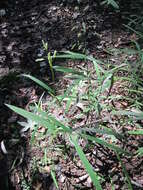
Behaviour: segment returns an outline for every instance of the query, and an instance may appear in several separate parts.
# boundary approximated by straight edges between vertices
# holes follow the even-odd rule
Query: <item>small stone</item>
[[[73,19],[77,19],[77,17],[81,14],[77,13],[74,13],[73,15]]]
[[[112,181],[115,182],[118,180],[118,175],[114,175],[112,178]]]
[[[65,176],[61,175],[59,179],[60,182],[63,183],[64,183],[64,182],[66,178]]]
[[[129,170],[133,169],[133,166],[129,163],[125,163],[127,164],[125,165],[127,170],[131,171]]]
[[[58,10],[57,9],[57,8],[58,7],[54,6],[50,8],[54,11]]]
[[[92,181],[90,177],[90,175],[87,179],[87,186],[90,187],[92,186]]]
[[[99,166],[103,166],[102,160],[101,162],[98,158],[96,161],[96,164]]]
[[[49,173],[50,173],[51,169],[50,170],[50,166],[45,166],[43,169],[44,172]]]
[[[79,7],[77,6],[73,9],[76,11],[80,10],[79,9]]]
[[[80,181],[84,181],[83,180],[87,179],[88,175],[89,174],[86,174],[80,177],[79,178]]]
[[[2,17],[6,15],[6,10],[4,9],[0,9],[0,17]]]

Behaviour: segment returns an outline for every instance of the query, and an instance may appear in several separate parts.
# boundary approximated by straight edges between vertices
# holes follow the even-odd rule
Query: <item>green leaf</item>
[[[143,135],[143,130],[135,130],[131,131],[128,131],[129,134],[134,135]]]
[[[128,48],[124,48],[120,50],[122,52],[120,53],[125,53],[131,55],[137,54],[139,52],[137,50]]]
[[[98,81],[99,80],[101,80],[101,70],[98,64],[94,59],[93,62],[96,73]]]
[[[142,38],[143,38],[143,34],[135,30],[131,27],[127,25],[123,24],[123,26],[124,26],[130,30],[135,33]]]
[[[55,185],[57,189],[59,189],[58,184],[56,179],[56,175],[54,170],[51,170],[51,175]]]
[[[53,89],[52,89],[47,85],[38,79],[32,76],[24,74],[21,75],[25,77],[26,77],[37,83],[39,85],[45,89],[52,95],[56,94],[55,93]]]
[[[63,58],[75,60],[83,60],[84,59],[85,60],[87,56],[83,54],[71,52],[72,51],[64,51],[63,53],[65,54],[57,55],[56,54],[56,58]]]
[[[49,64],[52,77],[52,81],[55,81],[55,77],[53,67],[53,59],[55,56],[55,54],[52,58],[50,51],[48,54],[48,58],[47,56]]]
[[[105,71],[105,70],[99,65],[104,63],[102,62],[99,60],[98,60],[91,56],[88,56],[87,58],[88,60],[93,62],[95,69],[97,74],[99,75],[99,73],[103,73],[104,75]],[[100,76],[99,77],[100,79]]]
[[[94,134],[98,133],[101,134],[105,134],[109,135],[114,136],[118,139],[120,139],[120,140],[124,138],[124,136],[118,133],[117,133],[111,129],[107,128],[108,127],[103,127],[103,129],[101,129],[98,127],[99,128],[91,127],[87,128],[89,127],[82,127],[84,128],[80,128],[74,131],[78,131],[83,132],[81,131],[85,132],[89,132]]]
[[[112,5],[115,9],[119,9],[119,5],[117,4],[115,0],[105,0],[101,2],[102,6],[103,4]]]
[[[5,105],[15,112],[24,117],[30,120],[35,121],[35,122],[44,126],[47,128],[51,125],[50,124],[45,118],[43,118],[40,116],[30,112],[26,111],[25,110],[12,105],[6,104]]]
[[[86,170],[91,178],[92,181],[97,190],[102,190],[102,188],[99,181],[99,177],[93,169],[91,165],[87,159],[83,151],[79,145],[78,146],[77,137],[73,135],[71,136],[69,137],[71,137],[71,141],[74,145],[77,152]]]
[[[116,72],[114,71],[118,71],[121,67],[122,68],[129,66],[126,64],[122,64],[118,66],[117,66],[112,69],[106,72],[110,74]]]
[[[130,116],[134,117],[136,120],[142,120],[143,118],[143,112],[138,111],[138,112],[127,111],[121,110],[119,111],[112,111],[112,112],[113,115],[117,115]]]
[[[83,72],[80,72],[74,69],[66,67],[58,66],[53,66],[53,68],[57,71],[68,73],[70,73],[84,76]]]
[[[118,153],[116,152],[117,157],[120,163],[124,174],[126,178],[125,179],[127,182],[128,188],[129,190],[133,190],[133,189],[130,178],[125,166],[120,157]]]
[[[71,128],[66,126],[59,121],[53,117],[51,116],[47,116],[49,120],[50,120],[55,123],[56,126],[61,127],[64,131],[65,132],[72,133],[72,129]]]
[[[137,152],[136,150],[137,156],[142,157],[143,155],[143,147],[139,148],[138,148]]]
[[[37,115],[33,113],[26,111],[23,109],[19,108],[15,106],[6,104],[7,108],[8,107],[15,112],[24,117],[44,126],[47,128],[50,128],[54,130],[56,129],[54,128],[61,127],[64,131],[65,132],[71,133],[72,131],[72,129],[71,128],[66,126],[51,116],[47,116],[47,118],[40,116],[42,115]]]
[[[114,8],[119,9],[119,5],[117,4],[115,0],[108,0],[108,4],[111,4]]]
[[[128,152],[117,146],[113,144],[111,144],[99,138],[96,138],[96,137],[85,134],[80,134],[83,138],[87,139],[93,142],[95,142],[104,146],[117,152],[125,154],[130,156],[132,155]]]
[[[105,90],[109,90],[111,86],[113,83],[113,74],[108,74],[108,75],[103,82],[102,87],[102,94]]]

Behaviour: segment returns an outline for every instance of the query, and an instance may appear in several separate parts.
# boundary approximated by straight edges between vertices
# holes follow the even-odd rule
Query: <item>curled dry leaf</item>
[[[5,141],[1,141],[1,149],[4,154],[8,154],[8,153],[5,147],[4,142]]]

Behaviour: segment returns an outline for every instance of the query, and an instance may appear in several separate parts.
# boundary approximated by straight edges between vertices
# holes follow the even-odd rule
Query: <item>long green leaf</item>
[[[104,81],[103,80],[102,89],[102,94],[105,90],[109,90],[113,83],[113,75],[112,74],[108,74]]]
[[[137,156],[142,157],[143,155],[143,147],[142,147],[138,148],[138,150],[136,152]]]
[[[43,118],[40,116],[30,112],[26,111],[25,110],[12,105],[6,104],[5,105],[15,112],[24,117],[31,120],[37,122],[35,123],[41,124],[46,127],[50,126],[49,125],[48,119],[47,121],[45,118]]]
[[[119,5],[117,4],[115,0],[108,0],[108,4],[110,5],[111,4],[114,8],[119,9]]]
[[[66,67],[58,66],[53,66],[53,68],[57,71],[68,73],[70,73],[84,76],[83,72],[80,72],[74,69]]]
[[[140,112],[127,111],[121,110],[119,111],[112,111],[113,116],[114,115],[118,115],[129,116],[135,117],[136,120],[142,120],[143,118],[143,112],[138,111]]]
[[[37,83],[39,85],[45,89],[51,94],[54,95],[55,93],[53,89],[52,89],[47,85],[38,79],[32,76],[24,74],[21,75],[25,77],[26,77]]]
[[[83,54],[76,53],[69,51],[64,51],[66,52],[61,52],[64,54],[56,55],[56,58],[62,58],[76,60],[83,60],[84,59],[85,60],[87,56]]]
[[[102,188],[99,181],[99,177],[94,171],[91,165],[87,159],[83,151],[79,145],[78,146],[77,137],[73,135],[69,137],[71,137],[72,144],[73,143],[78,154],[83,164],[89,175],[90,176],[93,183],[97,190],[102,190]]]
[[[113,6],[115,9],[119,9],[119,5],[117,4],[115,0],[105,0],[101,2],[101,5],[104,5],[105,4]]]
[[[120,157],[118,153],[116,152],[117,157],[122,167],[123,172],[126,178],[125,180],[127,181],[128,188],[129,190],[133,190],[133,189],[130,178],[125,166]]]
[[[143,135],[143,129],[139,130],[128,131],[129,134],[134,135]]]
[[[80,128],[74,131],[85,132],[89,132],[95,134],[97,133],[102,134],[112,135],[116,137],[117,139],[121,139],[119,140],[126,138],[124,136],[118,133],[117,133],[114,131],[106,127],[103,127],[103,129],[101,129],[98,127],[99,128],[91,127],[82,127],[84,128]]]
[[[128,152],[117,146],[113,144],[111,144],[107,142],[106,141],[99,138],[96,138],[96,137],[85,134],[80,134],[82,137],[87,139],[93,142],[95,142],[106,147],[115,151],[119,153],[121,153],[125,154],[129,156],[131,156],[131,153]]]
[[[100,64],[104,64],[99,60],[98,60],[91,56],[88,56],[87,59],[92,62],[93,62],[95,68],[97,73],[101,72],[102,73],[104,74],[106,72],[100,65]]]
[[[51,170],[51,175],[55,185],[57,189],[59,189],[56,177],[56,175],[54,170]]]
[[[26,111],[23,109],[19,108],[15,106],[6,104],[6,106],[7,106],[12,110],[22,116],[28,119],[32,119],[31,120],[36,122],[37,123],[42,125],[46,127],[46,128],[50,128],[55,129],[55,125],[56,127],[60,127],[66,132],[72,133],[71,132],[73,131],[68,127],[67,127],[57,120],[51,116],[47,116],[47,119],[45,119],[45,117],[40,116],[30,112]],[[53,124],[54,121],[54,126]]]
[[[123,26],[124,26],[135,33],[142,38],[143,38],[143,34],[135,30],[131,27],[127,25],[123,24]]]

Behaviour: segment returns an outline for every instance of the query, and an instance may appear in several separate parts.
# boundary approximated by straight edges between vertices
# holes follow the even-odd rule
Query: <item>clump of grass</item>
[[[58,58],[63,58],[75,60],[91,61],[93,70],[86,69],[82,71],[78,71],[77,69],[63,67],[61,66],[52,66],[55,70],[66,73],[74,81],[72,85],[67,89],[63,95],[55,96],[54,91],[46,84],[45,84],[34,77],[27,75],[22,75],[32,80],[49,92],[53,98],[54,104],[58,103],[58,107],[59,106],[67,105],[63,111],[63,115],[67,115],[68,112],[70,112],[74,105],[79,104],[83,105],[82,111],[87,117],[87,121],[90,114],[96,113],[96,117],[100,120],[104,120],[101,113],[104,109],[108,109],[108,104],[102,102],[109,100],[111,95],[111,91],[114,81],[114,76],[117,71],[127,65],[123,65],[107,70],[103,67],[102,68],[103,63],[96,59],[92,57],[81,54],[70,52],[63,53],[65,54],[55,56]],[[71,118],[70,123],[67,116],[68,125],[60,121],[53,116],[50,112],[42,110],[41,106],[36,107],[35,111],[33,113],[11,105],[6,105],[12,110],[26,118],[35,122],[34,133],[32,134],[38,133],[38,127],[41,126],[45,127],[46,131],[46,135],[54,136],[55,137],[61,134],[66,135],[69,140],[69,143],[73,144],[80,158],[94,185],[98,190],[102,189],[100,180],[100,176],[94,170],[92,166],[87,159],[81,147],[78,142],[80,138],[99,144],[108,148],[120,154],[124,154],[131,155],[125,150],[124,150],[113,143],[112,144],[105,140],[101,138],[97,138],[94,134],[98,133],[101,134],[105,134],[120,139],[124,138],[123,135],[118,134],[117,132],[104,126],[104,127],[97,122],[98,128],[91,127],[89,122],[84,129],[84,127],[74,128],[74,122]],[[86,91],[79,95],[80,86],[86,87]],[[52,171],[51,175],[56,184],[54,172]],[[34,138],[35,134],[31,136]],[[84,104],[86,105],[84,108]]]
[[[41,103],[34,105],[34,111],[30,112],[12,105],[6,105],[12,110],[24,117],[29,121],[34,122],[34,127],[31,128],[31,124],[29,125],[32,131],[32,135],[31,137],[32,141],[36,140],[36,134],[41,126],[45,128],[45,130],[42,136],[48,136],[51,140],[51,145],[58,136],[61,136],[67,140],[70,147],[74,147],[85,169],[89,175],[94,185],[98,190],[102,189],[102,184],[103,178],[101,179],[100,171],[97,173],[87,158],[83,148],[80,144],[80,139],[83,139],[89,142],[103,146],[114,151],[121,165],[125,178],[125,183],[127,183],[129,189],[133,189],[129,175],[121,159],[121,156],[133,156],[128,151],[118,146],[116,142],[128,141],[127,140],[124,135],[119,133],[116,129],[111,129],[112,122],[110,121],[113,116],[126,116],[129,123],[131,118],[136,121],[143,121],[143,114],[140,110],[142,107],[141,97],[143,89],[142,84],[143,64],[142,66],[143,53],[137,42],[134,42],[137,50],[124,49],[120,50],[120,53],[126,51],[127,54],[136,53],[138,58],[132,67],[132,63],[127,61],[119,66],[111,66],[110,68],[106,67],[106,64],[101,61],[90,56],[85,56],[87,55],[67,51],[60,54],[55,53],[53,56],[49,52],[47,57],[42,58],[41,60],[48,59],[51,70],[53,81],[54,79],[54,70],[65,73],[65,76],[72,81],[69,87],[66,88],[62,94],[56,96],[54,90],[46,84],[34,77],[29,75],[22,75],[35,82],[49,92],[49,93],[52,98],[47,104],[47,109],[43,110]],[[124,81],[128,81],[131,87],[130,92],[128,96],[132,95],[138,98],[134,101],[130,97],[116,96],[112,95],[112,89],[116,81],[121,80]],[[55,57],[59,59],[82,60],[87,63],[87,67],[80,69],[58,66],[53,66],[52,61]],[[114,100],[121,100],[119,99],[131,101],[128,109],[124,110],[120,110],[113,104]],[[56,179],[56,174],[54,168],[54,162],[50,160],[52,164],[51,175],[56,186],[58,189],[58,183]],[[53,107],[56,107],[58,113],[58,109],[62,110],[62,119],[54,115],[51,111]],[[128,134],[137,135],[142,135],[143,132],[142,128],[128,132]],[[125,77],[118,76],[118,72],[125,72],[126,70],[129,74]],[[78,119],[84,118],[86,118],[84,124],[79,126]],[[74,112],[77,107],[81,110],[75,119]],[[142,147],[136,152],[138,156],[143,155]],[[47,149],[45,149],[46,153],[44,155],[45,164],[47,164],[46,154],[47,156]],[[132,107],[138,108],[138,111],[131,111]],[[104,135],[106,135],[109,140],[105,140]],[[47,49],[47,45],[45,43],[45,49]],[[52,149],[52,150],[56,150],[56,146]],[[114,184],[110,185],[114,188]],[[42,98],[38,101],[41,102]],[[63,150],[62,154],[64,154]]]

